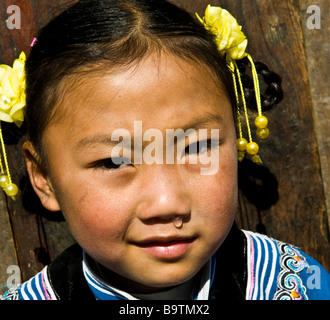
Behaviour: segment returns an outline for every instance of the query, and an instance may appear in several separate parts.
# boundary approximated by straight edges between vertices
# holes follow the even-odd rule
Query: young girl
[[[184,11],[165,1],[145,0],[81,0],[52,21],[41,31],[26,62],[26,121],[29,139],[24,145],[27,167],[32,185],[44,207],[51,211],[62,211],[77,242],[32,279],[8,293],[5,299],[44,300],[199,299],[330,299],[330,276],[316,261],[295,247],[256,233],[238,230],[233,224],[237,207],[237,178],[236,89],[226,61],[219,52],[219,46],[208,30]],[[281,91],[276,80],[264,104],[278,102]],[[183,150],[177,148],[173,158],[181,161],[166,162],[170,143],[177,146],[183,141]],[[217,167],[209,173],[207,159],[211,155]],[[173,129],[178,133],[174,140],[168,138]],[[259,152],[246,149],[253,157]]]

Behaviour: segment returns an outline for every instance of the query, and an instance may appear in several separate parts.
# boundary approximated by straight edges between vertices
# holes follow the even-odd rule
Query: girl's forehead
[[[88,123],[93,120],[108,121],[116,126],[131,123],[136,120],[151,122],[150,126],[168,122],[182,122],[186,119],[197,117],[205,113],[212,113],[226,117],[227,113],[231,114],[231,108],[226,95],[222,92],[222,88],[208,70],[169,55],[152,55],[136,64],[123,70],[118,70],[100,73],[101,72],[79,75],[69,81],[73,81],[73,86],[67,83],[64,95],[58,108],[59,112],[63,111],[68,115],[60,118],[68,122],[69,126],[78,123]]]

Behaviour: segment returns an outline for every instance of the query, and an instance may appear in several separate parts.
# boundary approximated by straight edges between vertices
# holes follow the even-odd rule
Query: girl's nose
[[[190,202],[183,179],[178,173],[177,166],[173,165],[151,165],[148,169],[149,172],[146,174],[141,194],[141,201],[137,209],[137,213],[140,220],[147,223],[172,221],[176,218],[180,218],[184,221],[190,218],[191,211]]]

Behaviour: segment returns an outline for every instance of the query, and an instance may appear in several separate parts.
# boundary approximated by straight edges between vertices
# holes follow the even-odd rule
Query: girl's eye
[[[208,139],[209,140],[198,141],[187,146],[184,151],[185,154],[193,155],[196,154],[201,154],[210,150],[213,144],[212,140]]]
[[[96,169],[101,168],[109,170],[116,170],[133,164],[131,162],[129,159],[121,157],[116,157],[118,158],[109,158],[101,160],[96,162],[93,167]]]

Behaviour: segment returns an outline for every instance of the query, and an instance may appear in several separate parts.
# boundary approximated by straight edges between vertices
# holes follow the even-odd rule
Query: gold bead
[[[11,184],[7,184],[7,185],[4,189],[5,193],[9,196],[12,197],[16,195],[17,195],[18,191],[18,187],[13,183],[9,183]]]
[[[252,156],[252,160],[254,163],[258,163],[261,164],[262,162],[261,158],[257,155],[253,155],[255,156]]]
[[[264,140],[269,136],[269,129],[267,128],[258,128],[256,133],[259,139]]]
[[[257,118],[256,116],[255,123],[256,127],[260,129],[266,128],[268,124],[268,119],[264,116],[258,116]]]
[[[248,141],[244,138],[241,138],[237,139],[237,149],[240,151],[245,151],[248,144]]]
[[[1,175],[0,173],[0,187],[4,189],[8,184],[9,183],[9,179],[8,176],[2,173]]]
[[[251,143],[248,143],[246,150],[246,152],[250,155],[256,155],[258,153],[259,149],[259,148],[258,144],[254,142],[249,142]]]
[[[241,162],[242,162],[245,156],[245,152],[243,151],[238,151],[238,161]]]

